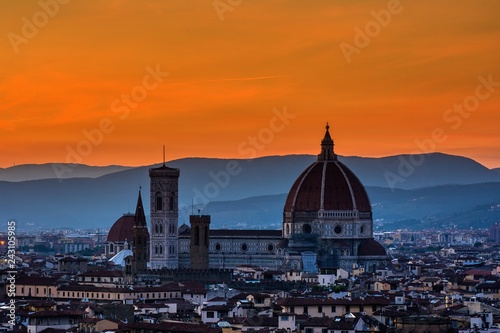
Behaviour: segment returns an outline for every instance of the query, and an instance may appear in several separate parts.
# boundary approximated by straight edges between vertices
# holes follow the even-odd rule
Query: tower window
[[[156,209],[157,211],[161,211],[163,208],[163,202],[162,197],[160,192],[159,192],[155,194],[157,195],[156,196],[155,200],[156,204]]]
[[[209,240],[209,230],[208,226],[205,226],[204,235],[204,246],[208,248]]]
[[[172,192],[170,197],[169,204],[169,208],[171,211],[174,210],[174,192]]]
[[[246,252],[248,249],[248,245],[245,243],[244,242],[241,246],[241,251]]]
[[[200,238],[199,232],[200,234],[199,226],[195,226],[194,231],[194,244],[195,246],[199,246]]]
[[[307,234],[310,234],[312,232],[312,228],[310,224],[304,224],[303,227],[303,232]]]

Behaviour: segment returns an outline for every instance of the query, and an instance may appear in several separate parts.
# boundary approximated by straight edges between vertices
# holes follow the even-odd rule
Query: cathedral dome
[[[125,214],[117,220],[113,225],[109,231],[107,239],[108,242],[122,242],[126,240],[132,241],[133,237],[133,229],[135,217],[134,214]]]
[[[333,150],[333,141],[330,136],[329,127],[327,124],[325,136],[321,143],[322,151],[318,156],[317,161],[312,164],[300,175],[292,186],[285,203],[284,209],[285,213],[324,211],[354,211],[367,213],[371,213],[371,205],[366,190],[360,181],[353,172],[338,160]]]
[[[368,239],[364,241],[358,246],[358,255],[361,256],[385,256],[387,255],[385,250],[383,246],[379,243],[373,239]]]

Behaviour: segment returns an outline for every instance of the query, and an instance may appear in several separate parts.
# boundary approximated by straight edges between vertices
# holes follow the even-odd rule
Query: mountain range
[[[473,226],[488,226],[500,220],[500,170],[487,168],[468,158],[438,153],[418,155],[399,155],[379,158],[339,157],[358,177],[366,187],[372,203],[374,219],[378,228],[442,226],[468,227]],[[122,166],[97,167],[69,164],[45,164],[41,165],[21,165],[0,170],[0,221],[17,220],[20,229],[44,229],[54,227],[91,228],[110,227],[123,213],[134,212],[138,191],[141,186],[145,207],[149,207],[149,168],[158,166],[127,167]],[[212,215],[212,228],[280,228],[284,201],[293,182],[316,157],[311,155],[287,155],[263,157],[250,160],[238,159],[186,158],[167,162],[168,167],[180,168],[179,191],[180,214],[179,223],[187,223],[189,214],[199,211]]]

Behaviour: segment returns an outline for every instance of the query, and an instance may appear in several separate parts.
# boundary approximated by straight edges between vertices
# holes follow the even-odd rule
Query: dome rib
[[[324,210],[324,202],[325,188],[325,184],[327,167],[327,163],[324,163],[323,166],[322,180],[321,193],[321,200],[320,209],[323,210]]]
[[[343,169],[340,165],[339,166],[337,161],[336,163],[343,175],[345,179],[349,189],[351,196],[352,203],[353,209],[354,210],[358,209],[357,208],[356,205],[356,198],[355,198],[351,184],[351,183],[347,177],[347,176]]]
[[[294,190],[294,186],[295,188],[295,194],[291,203],[291,207],[295,208],[296,206],[296,200],[300,189],[304,181],[314,166],[314,164],[311,165],[311,166],[306,169],[296,181],[292,187],[290,194],[292,194]],[[300,178],[300,183],[299,181]]]

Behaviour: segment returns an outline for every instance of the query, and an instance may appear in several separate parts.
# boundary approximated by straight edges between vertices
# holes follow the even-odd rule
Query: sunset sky
[[[425,0],[378,1],[302,0],[214,0],[200,1],[174,0],[58,0],[2,1],[0,5],[0,168],[29,163],[76,162],[92,165],[147,165],[162,161],[162,144],[166,146],[167,160],[192,156],[234,158],[291,154],[317,154],[327,120],[338,154],[379,157],[404,153],[441,152],[470,157],[490,168],[500,167],[500,0],[429,1]]]

